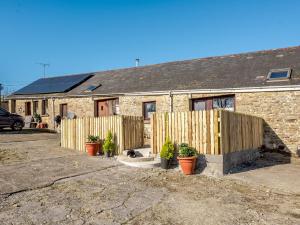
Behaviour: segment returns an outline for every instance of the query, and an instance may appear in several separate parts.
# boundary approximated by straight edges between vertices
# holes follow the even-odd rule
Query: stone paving
[[[184,176],[177,170],[164,171],[160,169],[139,169],[124,166],[113,159],[106,159],[99,157],[88,157],[85,153],[60,148],[57,134],[4,134],[0,134],[0,224],[115,224],[274,224],[300,224],[300,190],[280,192],[280,189],[259,185],[251,180],[242,180],[237,174],[217,179],[199,175],[189,176]]]

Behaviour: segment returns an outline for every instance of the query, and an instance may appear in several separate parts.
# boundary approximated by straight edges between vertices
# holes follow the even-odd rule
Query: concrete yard
[[[0,224],[130,224],[229,224],[300,224],[300,163],[297,159],[291,160],[284,157],[269,153],[248,168],[241,168],[245,172],[240,172],[220,178],[213,178],[200,175],[184,176],[177,170],[164,171],[160,169],[140,169],[127,167],[112,159],[104,159],[100,157],[90,157],[76,151],[59,148],[59,139],[57,134],[21,132],[0,132]]]

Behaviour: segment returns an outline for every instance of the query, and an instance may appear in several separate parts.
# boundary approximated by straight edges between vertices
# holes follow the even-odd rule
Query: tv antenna
[[[46,67],[48,66],[49,68],[50,64],[46,63],[38,62],[40,63],[36,63],[42,66],[43,68],[43,76],[45,79],[46,73]]]

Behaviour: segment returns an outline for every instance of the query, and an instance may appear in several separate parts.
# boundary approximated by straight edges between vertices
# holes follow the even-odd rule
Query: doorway
[[[96,116],[108,116],[115,115],[119,114],[119,103],[118,99],[109,99],[107,100],[100,100],[96,101]]]

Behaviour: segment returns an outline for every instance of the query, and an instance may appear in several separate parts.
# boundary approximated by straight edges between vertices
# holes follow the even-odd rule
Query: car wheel
[[[17,121],[18,122],[14,122],[14,123],[11,128],[13,129],[11,130],[17,131],[21,131],[23,127],[22,123]]]

